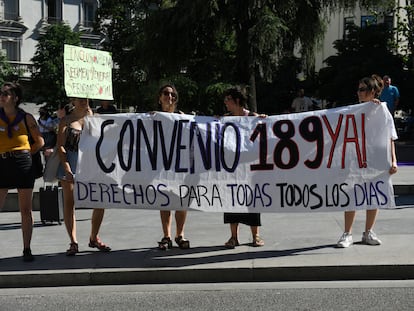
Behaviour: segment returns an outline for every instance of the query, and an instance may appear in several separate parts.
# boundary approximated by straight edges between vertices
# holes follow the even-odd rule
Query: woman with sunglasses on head
[[[257,247],[264,246],[264,241],[259,234],[259,228],[261,225],[260,213],[224,213],[224,223],[230,223],[231,238],[225,243],[225,247],[232,249],[239,245],[238,235],[239,233],[239,223],[242,223],[251,227],[252,239],[252,246]],[[247,103],[247,97],[244,91],[238,86],[227,89],[224,93],[224,103],[228,112],[225,116],[259,116],[259,115],[246,109]],[[265,115],[260,115],[261,117],[265,117]]]
[[[183,113],[177,110],[178,97],[178,93],[175,87],[171,84],[165,84],[159,89],[158,96],[158,103],[161,111],[171,113]],[[162,250],[166,250],[172,248],[171,232],[172,220],[172,212],[168,210],[161,210],[160,213],[162,227],[163,233],[163,237],[159,243],[158,241],[158,248]],[[187,215],[187,211],[180,211],[176,210],[175,213],[176,228],[175,241],[178,246],[182,249],[186,249],[190,248],[190,241],[184,238],[184,228]]]
[[[371,77],[366,77],[360,80],[357,91],[358,98],[360,103],[365,102],[373,102],[377,104],[380,103],[378,99],[382,89],[382,81],[380,77],[376,75],[372,75]],[[374,226],[378,212],[378,209],[372,209],[370,210],[366,210],[366,215],[365,230],[362,236],[362,243],[369,245],[381,245],[382,242],[373,231]],[[354,222],[356,214],[356,211],[346,211],[344,215],[345,225],[344,232],[337,243],[337,247],[346,248],[353,244],[352,233],[352,226]],[[398,138],[395,128],[393,118],[389,112],[385,121],[385,125],[391,127],[391,166],[389,170],[390,175],[397,172],[397,164],[394,141]]]
[[[8,190],[17,188],[19,207],[21,215],[21,225],[23,237],[23,261],[33,261],[33,257],[30,246],[33,228],[32,201],[33,190],[35,179],[32,167],[32,159],[31,155],[36,153],[43,147],[44,141],[40,132],[36,121],[32,115],[25,112],[19,108],[22,97],[22,90],[19,84],[15,83],[7,82],[2,86],[0,93],[0,170],[2,175],[0,181],[0,209],[4,206]],[[33,138],[33,144],[29,143],[29,135]]]
[[[60,163],[57,174],[62,186],[64,201],[64,220],[66,228],[70,238],[70,246],[66,253],[67,256],[75,256],[79,251],[76,232],[76,221],[73,192],[75,175],[78,156],[78,146],[84,123],[84,118],[89,115],[93,115],[89,106],[88,99],[82,98],[70,98],[73,109],[60,120],[57,139],[57,152],[59,153]],[[108,252],[112,249],[102,242],[98,235],[104,214],[104,209],[93,209],[91,224],[91,231],[89,239],[89,247],[98,249],[103,252]]]

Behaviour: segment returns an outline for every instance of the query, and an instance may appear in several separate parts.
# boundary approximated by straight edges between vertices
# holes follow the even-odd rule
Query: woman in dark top
[[[239,245],[238,235],[239,223],[241,223],[250,226],[252,234],[252,246],[257,247],[263,246],[264,242],[259,233],[259,226],[261,226],[260,213],[224,213],[224,223],[230,223],[231,236],[229,240],[225,243],[225,247],[230,248],[234,248]],[[247,97],[240,87],[234,87],[227,89],[224,93],[224,103],[229,113],[224,116],[259,116],[256,112],[251,112],[245,108],[247,105]]]
[[[70,246],[66,253],[67,256],[72,256],[79,252],[76,231],[76,222],[73,193],[74,183],[74,174],[76,170],[78,155],[78,146],[84,123],[84,117],[92,114],[87,99],[77,98],[71,98],[72,105],[74,106],[73,110],[60,121],[57,142],[57,149],[59,153],[60,163],[58,170],[58,177],[62,186],[64,198],[64,219],[66,228],[70,238]],[[89,247],[97,249],[104,252],[109,252],[111,249],[99,239],[98,233],[104,216],[104,209],[93,209],[92,220],[92,225],[89,243]]]

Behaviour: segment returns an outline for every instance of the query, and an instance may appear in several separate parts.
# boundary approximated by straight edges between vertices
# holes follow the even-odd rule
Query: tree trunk
[[[250,88],[249,89],[249,106],[252,112],[257,112],[257,108],[256,91],[256,82],[254,69],[251,69],[250,71],[249,84]]]

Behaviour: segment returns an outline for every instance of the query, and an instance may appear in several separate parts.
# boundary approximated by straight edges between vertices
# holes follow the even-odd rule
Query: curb
[[[202,283],[249,282],[307,281],[370,280],[414,280],[414,265],[355,265],[353,266],[324,266],[290,267],[242,268],[193,269],[158,269],[134,270],[114,269],[88,270],[75,272],[66,270],[49,272],[41,271],[29,273],[0,273],[0,288],[48,287],[61,286],[86,286],[109,285],[144,284]]]

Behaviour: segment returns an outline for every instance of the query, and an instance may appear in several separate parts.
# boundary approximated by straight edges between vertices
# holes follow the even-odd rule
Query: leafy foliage
[[[35,55],[32,59],[35,69],[33,76],[33,90],[38,102],[48,102],[48,108],[56,110],[61,104],[66,102],[66,96],[64,88],[64,67],[63,56],[65,44],[76,45],[80,45],[80,41],[79,34],[72,31],[68,25],[60,24],[53,24],[47,27],[46,33],[39,38]]]
[[[0,85],[7,81],[12,81],[17,80],[18,74],[11,66],[8,62],[7,59],[7,57],[2,53],[0,53]]]
[[[319,71],[320,87],[320,95],[325,98],[335,101],[340,105],[357,102],[356,89],[358,82],[361,78],[375,74],[382,76],[386,74],[391,75],[396,81],[400,78],[403,71],[404,65],[403,61],[401,57],[392,53],[389,45],[392,38],[392,33],[387,30],[384,24],[379,25],[373,25],[362,28],[355,26],[350,26],[348,30],[348,36],[344,39],[335,41],[334,46],[339,53],[326,59],[327,66]]]
[[[323,37],[328,11],[343,8],[354,8],[357,2],[363,8],[385,8],[390,11],[395,3],[391,0],[289,0],[283,1],[251,0],[101,0],[97,24],[99,30],[107,35],[104,49],[110,51],[117,67],[114,71],[114,94],[118,104],[136,106],[139,111],[153,110],[156,103],[155,96],[159,85],[165,80],[176,80],[180,98],[180,109],[187,111],[195,110],[205,114],[222,114],[223,106],[220,91],[230,84],[250,85],[253,111],[257,109],[256,98],[260,105],[258,110],[268,113],[284,112],[289,106],[295,89],[299,86],[313,87],[314,92],[320,85],[320,95],[344,103],[355,101],[355,85],[361,77],[372,73],[389,74],[406,85],[411,82],[410,73],[404,70],[404,59],[391,53],[394,48],[392,35],[379,27],[362,30],[353,29],[346,41],[336,41],[337,54],[326,61],[328,68],[322,70],[317,77],[313,72],[313,60],[316,47]],[[297,80],[297,74],[304,71],[309,79],[302,81]],[[295,56],[298,47],[301,53],[300,59]]]

